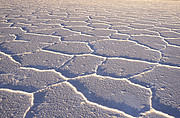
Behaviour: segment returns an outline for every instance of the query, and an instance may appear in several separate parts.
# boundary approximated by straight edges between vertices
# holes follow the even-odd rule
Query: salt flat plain
[[[66,118],[114,118],[118,117],[123,118],[139,117],[146,118],[161,118],[180,117],[180,1],[160,0],[88,0],[0,0],[0,117],[3,118]]]

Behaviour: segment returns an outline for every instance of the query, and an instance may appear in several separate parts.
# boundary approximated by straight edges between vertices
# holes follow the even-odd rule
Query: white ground
[[[125,0],[46,0],[1,0],[0,5],[0,118],[30,118],[34,117],[51,118],[63,118],[67,117],[72,118],[78,118],[83,117],[87,118],[132,117],[155,118],[161,118],[180,117],[180,18],[180,1],[176,1],[162,0],[158,1],[154,0]]]

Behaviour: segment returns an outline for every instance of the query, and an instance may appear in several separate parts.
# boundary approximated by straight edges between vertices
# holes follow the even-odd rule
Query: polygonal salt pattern
[[[136,75],[141,73],[152,69],[155,65],[156,64],[150,64],[136,61],[132,61],[121,59],[108,59],[102,63],[103,64],[99,66],[97,70],[97,74],[99,74],[105,76],[109,76],[119,78],[127,78],[131,76]]]
[[[71,87],[73,86],[66,82],[67,83],[61,83],[48,88],[38,92],[34,94],[34,99],[35,97],[34,104],[34,105],[27,114],[26,117],[45,117],[49,118],[54,117],[103,117],[118,117],[127,118],[126,116],[121,113],[118,113],[113,111],[98,107],[99,106],[90,103],[85,100],[84,97],[75,90],[76,89]]]
[[[14,55],[13,58],[20,63],[21,63],[21,66],[28,67],[32,67],[40,69],[56,69],[62,65],[68,60],[72,58],[72,56],[68,56],[60,54],[53,53],[44,51],[40,51],[36,52],[30,53],[19,55]]]
[[[95,36],[110,36],[112,34],[117,32],[117,31],[110,29],[97,29],[87,32],[87,34]]]
[[[44,1],[26,0],[13,2],[9,0],[1,0],[0,15],[0,113],[0,117],[4,118],[9,117],[22,118],[43,117],[47,118],[58,117],[69,117],[73,118],[86,117],[96,117],[105,118],[114,117],[127,118],[136,117],[149,118],[153,117],[158,118],[164,118],[179,117],[180,110],[179,109],[179,71],[180,63],[179,54],[180,22],[179,1],[134,1],[130,0],[122,1],[87,0],[86,2],[82,0],[52,1],[42,0]]]
[[[133,36],[129,39],[136,41],[140,44],[147,46],[154,49],[159,50],[165,48],[167,44],[163,39],[164,38],[153,36]]]
[[[0,87],[3,88],[10,88],[15,90],[19,90],[29,92],[34,92],[38,90],[42,89],[48,86],[59,82],[64,81],[64,80],[59,74],[54,71],[44,71],[29,69],[20,69],[15,72],[14,72],[7,74],[1,74],[0,77]]]
[[[44,49],[53,51],[58,52],[64,53],[67,54],[87,54],[92,52],[92,51],[88,46],[86,43],[82,43],[70,42],[61,42],[56,44],[55,44],[44,48]]]
[[[100,41],[94,42],[91,43],[91,47],[95,50],[94,53],[94,54],[101,55],[107,57],[122,57],[134,59],[138,59],[151,61],[156,62],[160,59],[160,53],[158,51],[147,49],[149,48],[144,47],[133,42],[120,40],[104,40]]]
[[[125,80],[116,80],[104,77],[88,76],[87,77],[83,77],[71,80],[69,82],[77,88],[77,90],[83,93],[87,99],[93,102],[112,108],[118,109],[123,111],[129,114],[134,116],[138,116],[140,112],[148,111],[150,108],[150,100],[151,92],[148,90],[132,84]]]
[[[76,56],[69,61],[59,68],[56,70],[62,73],[62,75],[67,76],[65,77],[73,78],[79,76],[95,73],[96,71],[97,66],[102,63],[104,59],[103,58],[89,55],[85,55],[81,56]]]
[[[77,41],[82,42],[88,42],[100,40],[109,38],[104,36],[102,37],[96,36],[86,35],[82,35],[78,34],[80,35],[76,35],[65,37],[63,37],[63,41],[75,41],[79,42]]]
[[[28,52],[35,52],[35,51],[47,46],[49,45],[45,44],[40,44],[36,42],[25,42],[11,41],[13,42],[9,42],[1,43],[0,46],[0,51],[1,51],[7,54],[16,54]]]
[[[180,47],[174,46],[167,46],[166,48],[162,50],[162,57],[160,61],[160,63],[171,65],[180,66],[180,56],[179,58],[180,52]]]
[[[35,34],[29,33],[24,33],[26,34],[18,35],[16,39],[16,40],[20,40],[29,41],[35,42],[48,43],[53,43],[61,41],[60,40],[60,38],[58,37],[48,36]]]
[[[153,108],[164,112],[177,117],[180,115],[180,111],[179,106],[180,102],[178,98],[179,98],[179,91],[178,91],[180,88],[179,89],[180,84],[179,80],[180,74],[180,69],[178,68],[174,68],[163,66],[159,66],[157,67],[148,73],[145,73],[139,76],[131,78],[131,81],[137,83],[141,85],[146,86],[151,88],[153,93],[152,102]]]
[[[145,30],[141,29],[133,29],[131,30],[125,30],[119,31],[119,33],[131,35],[139,35],[143,34],[146,35],[159,36],[159,33],[154,31]]]
[[[64,27],[73,31],[82,32],[80,33],[85,34],[93,30],[93,28],[86,26],[66,26]]]

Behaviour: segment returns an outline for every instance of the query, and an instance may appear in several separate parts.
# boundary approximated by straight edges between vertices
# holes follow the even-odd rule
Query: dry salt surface
[[[0,118],[97,118],[130,118],[134,117],[147,118],[180,118],[180,1],[162,0],[63,0],[1,0],[0,3]]]

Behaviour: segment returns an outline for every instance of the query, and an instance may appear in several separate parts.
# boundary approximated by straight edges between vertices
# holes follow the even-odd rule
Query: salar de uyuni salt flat
[[[0,118],[136,118],[180,118],[180,1],[176,0],[0,0]]]

